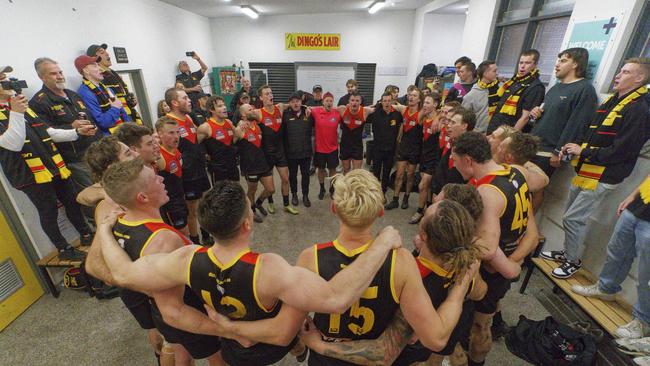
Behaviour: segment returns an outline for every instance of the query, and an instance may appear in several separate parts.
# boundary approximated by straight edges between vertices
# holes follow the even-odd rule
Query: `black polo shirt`
[[[346,105],[349,103],[350,94],[346,94],[339,99],[337,106]],[[363,106],[365,105],[365,101],[363,96],[360,95],[361,99],[361,105]]]
[[[200,84],[201,79],[205,76],[202,70],[197,70],[197,71],[190,73],[183,73],[176,75],[176,81],[182,83],[185,88],[189,88],[194,87]],[[193,105],[198,98],[199,92],[187,92],[188,95],[192,101]]]
[[[73,129],[71,123],[78,119],[79,112],[84,112],[89,120],[94,123],[92,115],[87,109],[82,99],[75,91],[64,89],[67,98],[55,94],[48,88],[44,85],[40,91],[36,93],[29,102],[30,108],[50,127],[57,129]],[[83,161],[86,150],[91,143],[97,140],[101,137],[101,132],[93,136],[80,136],[76,141],[68,142],[58,142],[56,145],[66,163],[74,163]]]
[[[366,122],[372,124],[374,147],[377,151],[394,152],[396,148],[396,142],[400,127],[403,122],[403,116],[391,107],[391,111],[387,114],[379,105],[375,111],[367,117]]]

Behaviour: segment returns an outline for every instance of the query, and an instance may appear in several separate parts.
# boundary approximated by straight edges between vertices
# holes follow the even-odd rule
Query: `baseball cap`
[[[93,57],[86,55],[81,55],[75,59],[74,64],[76,68],[80,74],[83,74],[83,69],[87,66],[94,63],[97,63],[97,57]]]
[[[245,92],[242,92],[239,97],[239,99],[246,98],[250,98],[249,94]]]
[[[88,56],[95,56],[97,51],[101,48],[105,49],[106,51],[107,47],[108,47],[106,43],[104,43],[100,45],[94,44],[88,47],[86,54]]]
[[[5,65],[7,66],[0,66],[0,73],[9,73],[13,71],[13,68],[11,66]]]
[[[322,92],[323,90],[321,85],[314,85],[312,90],[313,92],[317,91],[317,90]]]

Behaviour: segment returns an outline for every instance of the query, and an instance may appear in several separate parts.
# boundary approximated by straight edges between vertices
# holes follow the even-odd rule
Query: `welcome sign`
[[[340,34],[303,33],[285,33],[285,50],[322,50],[329,51],[340,50],[341,38]]]

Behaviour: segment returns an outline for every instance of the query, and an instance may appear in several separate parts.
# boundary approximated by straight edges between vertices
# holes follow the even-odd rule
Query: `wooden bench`
[[[53,280],[48,271],[47,268],[57,267],[62,268],[70,268],[75,267],[80,268],[83,261],[75,260],[64,260],[59,258],[58,254],[58,250],[54,250],[46,256],[38,261],[37,264],[50,291],[55,298],[59,298],[60,292],[59,288],[54,284]],[[77,249],[88,253],[90,246],[78,246],[78,242],[73,244]],[[86,276],[87,290],[92,291],[87,275],[85,275],[85,271],[81,271],[83,275]]]
[[[533,265],[541,270],[541,272],[555,284],[553,290],[555,294],[561,290],[569,296],[573,302],[579,305],[586,314],[587,314],[614,338],[616,329],[622,325],[626,324],[632,320],[632,306],[617,296],[616,301],[605,301],[591,297],[585,297],[575,293],[570,289],[574,285],[591,285],[597,282],[597,278],[592,275],[589,271],[582,269],[569,279],[560,279],[556,278],[551,275],[552,270],[559,266],[559,263],[541,258],[532,258]],[[521,293],[526,288],[522,286]]]

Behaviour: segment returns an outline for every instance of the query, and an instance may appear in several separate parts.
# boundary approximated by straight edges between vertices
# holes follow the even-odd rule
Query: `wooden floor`
[[[626,324],[632,320],[632,309],[631,305],[619,298],[615,301],[605,301],[595,298],[585,297],[575,293],[570,289],[574,285],[589,285],[593,284],[598,280],[589,271],[582,269],[569,279],[558,279],[550,275],[552,270],[558,267],[559,263],[541,258],[534,258],[533,260],[536,266],[551,280],[602,327],[611,335],[615,336],[616,329],[620,326]]]

